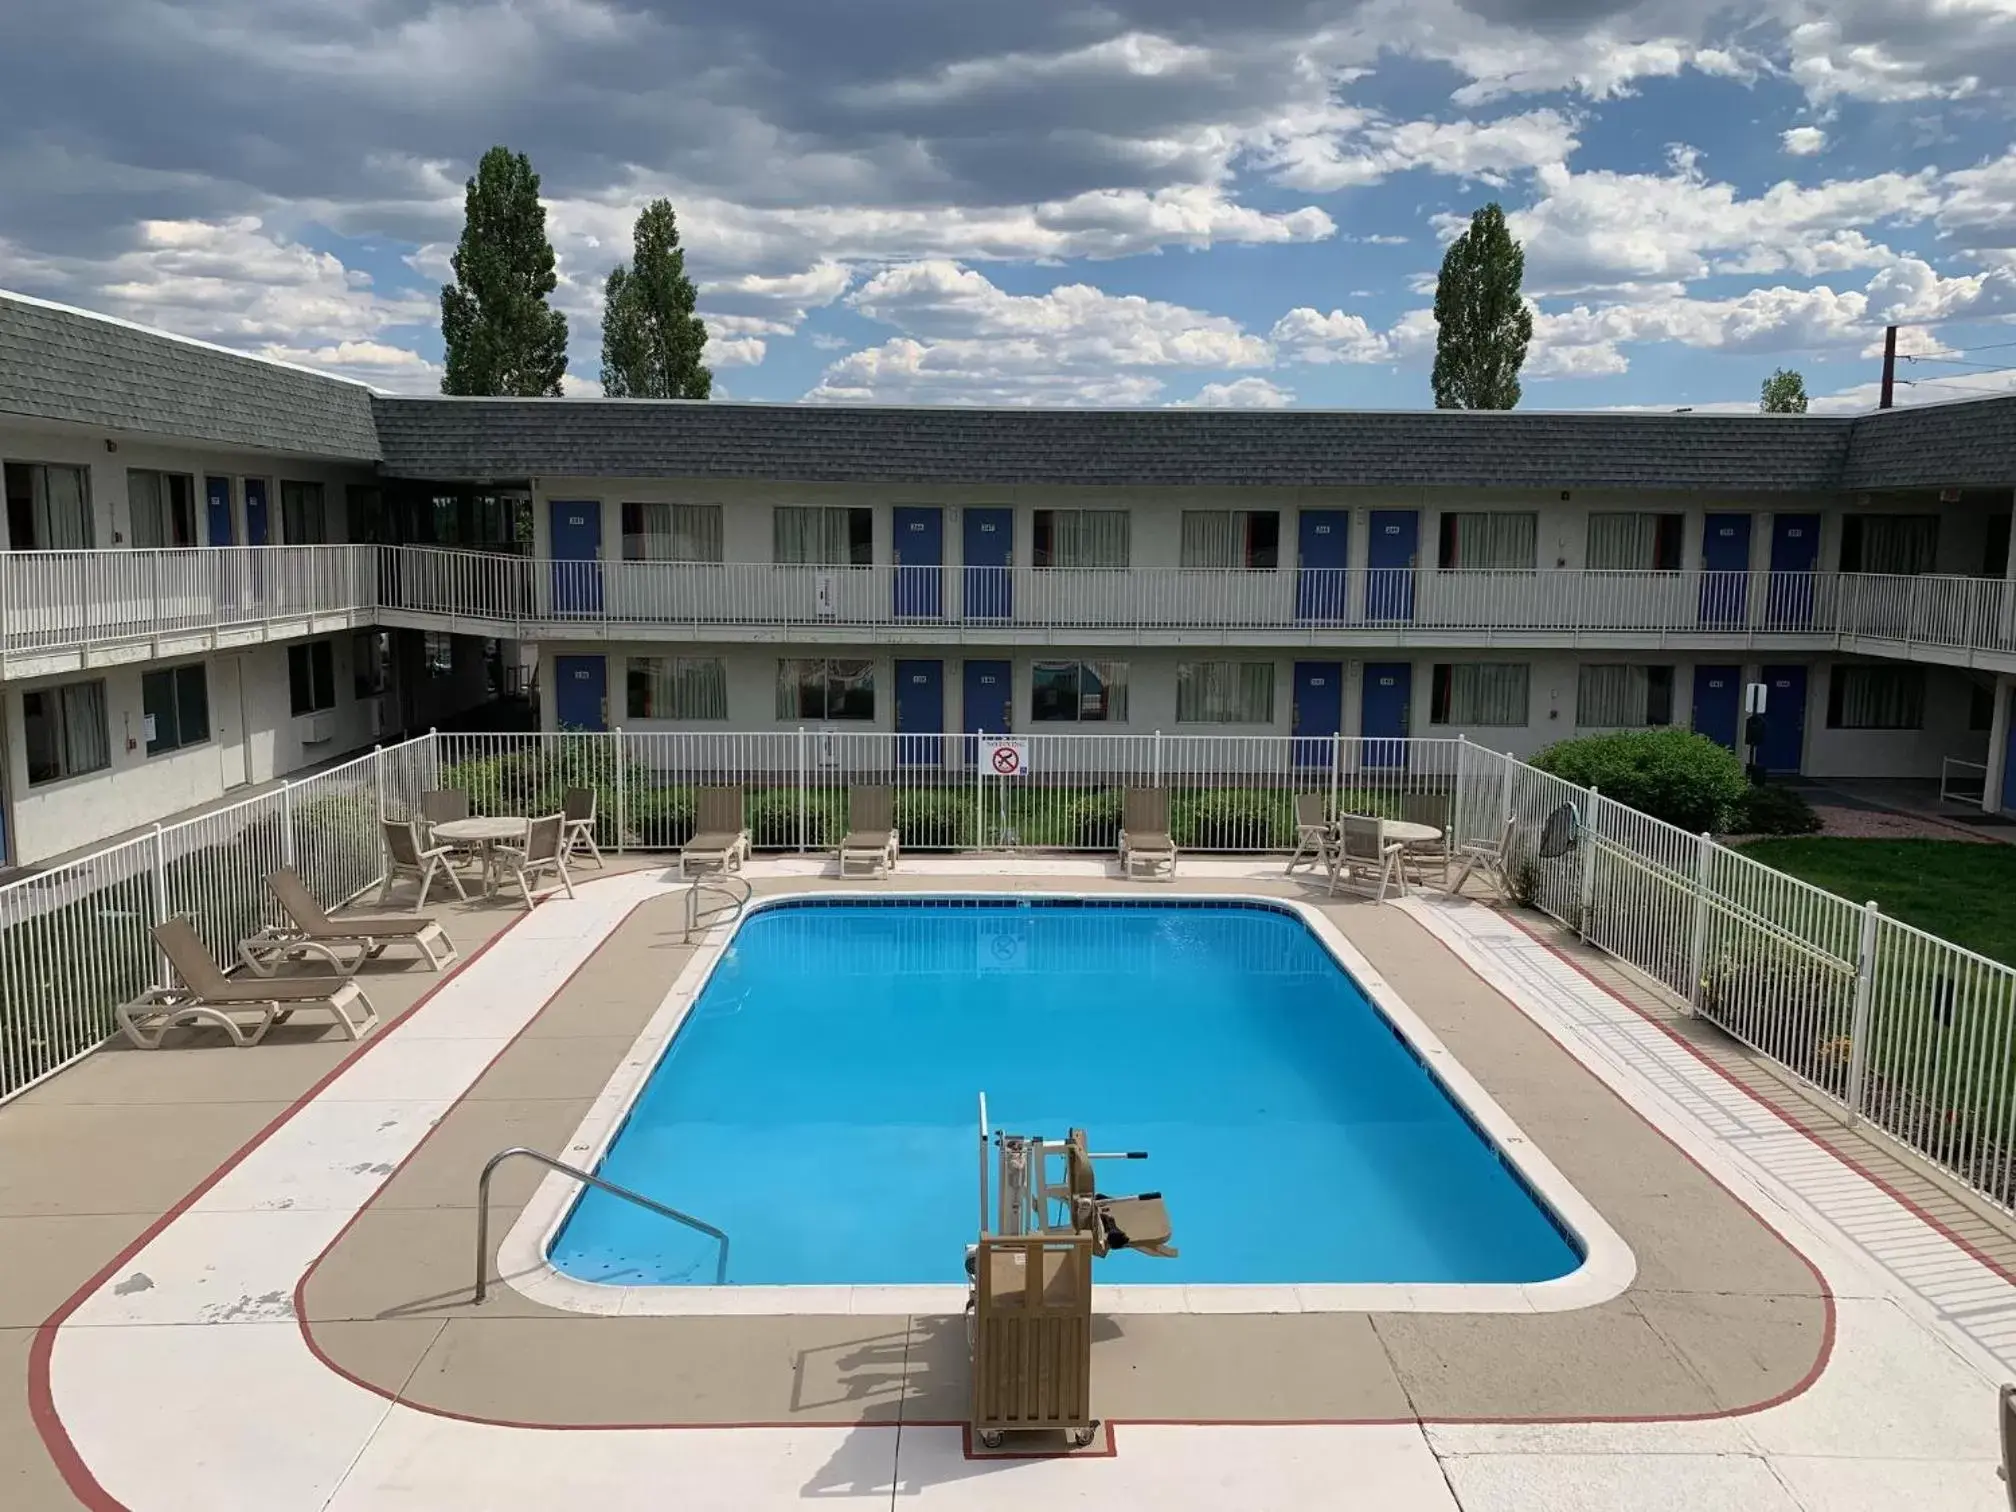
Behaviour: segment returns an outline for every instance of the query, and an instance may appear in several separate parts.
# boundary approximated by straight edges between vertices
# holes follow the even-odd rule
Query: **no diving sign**
[[[984,771],[1000,777],[1012,777],[1026,774],[1029,768],[1028,742],[1023,739],[983,736],[981,755]]]

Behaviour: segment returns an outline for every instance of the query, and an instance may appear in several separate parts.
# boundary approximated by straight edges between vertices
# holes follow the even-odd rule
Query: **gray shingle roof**
[[[999,410],[574,400],[488,400],[378,396],[374,401],[386,473],[438,480],[498,481],[537,476],[663,476],[827,482],[1148,485],[1604,487],[1823,491],[1838,487],[1853,422],[1845,418],[1720,415],[1437,412]]]
[[[2016,486],[2016,395],[1890,410],[1857,418],[1842,485],[1851,490],[1915,486]]]
[[[380,456],[367,387],[181,339],[94,315],[0,293],[0,412],[116,430],[186,437],[229,445],[372,462]]]

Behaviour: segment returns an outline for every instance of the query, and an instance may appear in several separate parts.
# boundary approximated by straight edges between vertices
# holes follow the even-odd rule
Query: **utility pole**
[[[1886,410],[1893,407],[1897,337],[1897,325],[1888,325],[1886,329],[1880,389],[1879,408]]]

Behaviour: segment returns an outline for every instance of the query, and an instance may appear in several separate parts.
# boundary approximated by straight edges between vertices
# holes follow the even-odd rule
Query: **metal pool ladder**
[[[529,1147],[512,1147],[500,1151],[487,1161],[478,1180],[474,1300],[479,1305],[487,1298],[487,1247],[490,1185],[495,1168],[512,1157],[525,1157],[587,1185],[611,1194],[718,1240],[717,1285],[726,1285],[730,1243],[727,1234],[712,1225],[631,1190],[602,1179]]]
[[[689,942],[700,926],[704,914],[709,925],[718,921],[718,916],[725,913],[729,923],[739,920],[753,896],[753,888],[745,878],[723,872],[718,877],[694,879],[690,884],[686,896],[684,939]],[[699,901],[703,890],[722,900],[719,906],[703,911]]]

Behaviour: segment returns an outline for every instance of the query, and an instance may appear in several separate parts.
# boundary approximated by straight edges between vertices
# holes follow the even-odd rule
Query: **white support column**
[[[2010,733],[2012,705],[2016,705],[2016,680],[2003,675],[1997,679],[1988,749],[1981,807],[1987,813],[2001,812],[2005,784],[2005,772],[2010,753]]]

